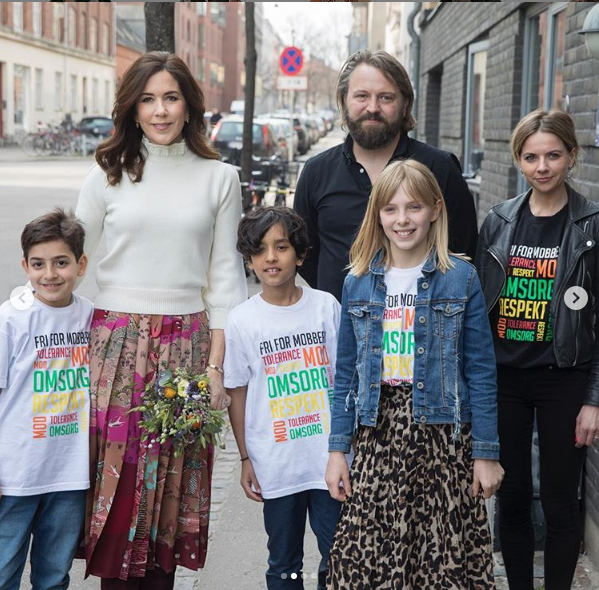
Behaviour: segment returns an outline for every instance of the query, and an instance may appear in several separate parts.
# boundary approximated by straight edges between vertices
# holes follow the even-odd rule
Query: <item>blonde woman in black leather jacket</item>
[[[538,426],[541,470],[541,500],[547,524],[545,551],[545,590],[568,590],[571,586],[581,539],[581,525],[578,504],[578,486],[586,449],[599,437],[599,342],[598,335],[599,295],[599,206],[580,195],[569,183],[580,150],[571,117],[565,112],[536,110],[523,118],[514,130],[511,140],[513,160],[532,189],[492,208],[481,229],[476,260],[491,323],[498,366],[498,407],[501,460],[506,476],[499,492],[499,534],[510,590],[533,590],[534,535],[531,517],[532,490],[531,441],[535,418]]]

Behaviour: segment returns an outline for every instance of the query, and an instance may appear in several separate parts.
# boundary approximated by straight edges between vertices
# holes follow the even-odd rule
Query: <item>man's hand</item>
[[[261,495],[261,489],[253,468],[253,466],[250,459],[247,459],[242,462],[241,478],[240,483],[245,493],[248,498],[257,502],[263,502],[263,499]],[[252,491],[252,486],[256,491]]]
[[[351,496],[351,488],[349,474],[349,470],[344,453],[337,451],[329,453],[329,458],[326,469],[325,480],[329,491],[332,498],[339,501],[344,501]]]
[[[504,477],[504,471],[499,462],[494,460],[474,459],[472,494],[476,496],[482,493],[483,497],[487,499],[494,495],[499,488]]]

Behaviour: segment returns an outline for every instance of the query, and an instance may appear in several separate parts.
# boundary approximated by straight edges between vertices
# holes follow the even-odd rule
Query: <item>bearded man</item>
[[[311,248],[299,271],[310,286],[329,292],[340,301],[350,247],[364,216],[372,186],[384,168],[393,161],[412,158],[428,166],[438,181],[447,206],[449,226],[449,246],[451,251],[474,257],[478,235],[474,200],[462,175],[459,161],[454,155],[410,138],[407,133],[417,125],[412,113],[414,92],[406,70],[393,56],[383,51],[361,50],[350,56],[343,66],[338,79],[336,94],[343,123],[349,132],[344,142],[308,160],[298,180],[293,207],[307,221]]]

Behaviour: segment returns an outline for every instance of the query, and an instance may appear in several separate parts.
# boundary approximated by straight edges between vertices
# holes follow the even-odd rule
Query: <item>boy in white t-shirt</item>
[[[263,291],[237,307],[229,314],[225,327],[224,383],[232,399],[229,411],[242,462],[241,484],[248,498],[262,502],[269,554],[266,580],[268,589],[302,589],[303,542],[307,514],[322,556],[318,574],[318,589],[324,589],[329,552],[341,504],[330,497],[324,478],[327,460],[330,417],[329,397],[332,392],[340,308],[335,298],[327,293],[296,285],[296,270],[302,263],[308,248],[307,230],[304,221],[291,209],[284,207],[265,207],[249,213],[239,224],[237,247],[262,283]]]
[[[57,209],[30,222],[21,235],[23,254],[22,265],[35,294],[27,308],[27,293],[0,306],[0,589],[18,590],[31,539],[31,584],[33,588],[68,588],[69,572],[83,529],[86,490],[89,486],[89,373],[88,346],[93,305],[89,301],[72,293],[78,277],[84,276],[87,260],[83,253],[84,229],[73,214]]]

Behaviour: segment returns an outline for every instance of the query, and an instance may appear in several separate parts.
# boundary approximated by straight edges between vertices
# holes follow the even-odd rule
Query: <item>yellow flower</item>
[[[170,399],[172,399],[176,394],[177,393],[175,389],[169,386],[166,386],[164,390],[164,394],[165,398]]]
[[[202,379],[198,381],[198,387],[201,391],[202,390],[206,389],[208,385],[208,381],[204,379]]]
[[[182,397],[188,397],[187,391],[186,390],[189,384],[190,383],[186,380],[182,379],[179,381],[178,388],[178,395]]]

